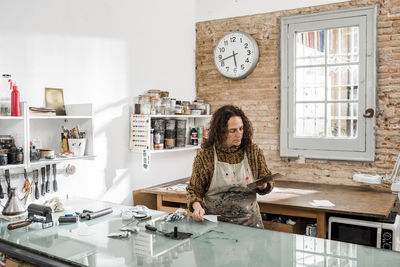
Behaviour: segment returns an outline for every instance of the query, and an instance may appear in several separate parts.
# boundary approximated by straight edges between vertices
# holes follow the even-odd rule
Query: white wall
[[[241,16],[264,13],[282,10],[301,8],[305,7],[321,5],[338,2],[348,2],[341,0],[301,0],[303,1],[295,0],[272,1],[258,0],[196,0],[196,21],[204,21],[218,19]]]
[[[193,100],[195,96],[195,54],[195,0],[150,0],[144,1],[126,0],[0,0],[0,73],[10,73],[20,86],[21,100],[28,101],[30,106],[44,106],[44,87],[63,88],[65,103],[94,103],[94,145],[97,156],[95,160],[76,162],[77,172],[74,176],[59,179],[60,195],[70,194],[128,204],[132,204],[132,190],[172,180],[190,176],[194,152],[175,153],[173,158],[170,153],[153,155],[151,169],[145,173],[142,169],[140,156],[128,150],[129,114],[134,97],[150,89],[168,90],[171,96],[181,99]]]

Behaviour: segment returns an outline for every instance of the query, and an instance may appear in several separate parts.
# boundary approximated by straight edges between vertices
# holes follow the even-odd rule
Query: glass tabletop
[[[108,207],[113,207],[113,213],[93,220],[83,220],[76,223],[59,225],[57,222],[52,228],[42,229],[41,223],[34,223],[27,227],[10,231],[6,228],[9,222],[1,221],[0,226],[0,241],[6,242],[46,256],[59,258],[73,263],[91,266],[242,266],[386,266],[397,266],[400,261],[400,253],[386,250],[306,236],[252,228],[225,223],[195,222],[189,216],[178,222],[167,222],[162,219],[167,214],[157,211],[151,211],[152,219],[132,226],[138,227],[138,233],[133,233],[127,238],[112,238],[106,237],[111,233],[119,232],[120,228],[129,222],[122,220],[120,215],[122,210],[129,207],[106,202],[80,199],[65,201],[66,211],[53,214],[53,220],[57,221],[58,216],[86,209],[93,210],[99,210]],[[173,240],[169,239],[159,232],[155,233],[145,229],[145,223],[151,224],[164,233],[172,232],[174,227],[178,226],[178,231],[192,233],[191,238],[183,240]]]

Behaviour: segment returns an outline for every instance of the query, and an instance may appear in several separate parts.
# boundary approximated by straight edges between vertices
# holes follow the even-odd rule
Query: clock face
[[[214,51],[214,61],[217,69],[225,77],[233,79],[242,79],[249,75],[253,71],[257,64],[259,55],[258,45],[254,38],[248,34],[243,32],[231,32],[222,37],[218,43]]]

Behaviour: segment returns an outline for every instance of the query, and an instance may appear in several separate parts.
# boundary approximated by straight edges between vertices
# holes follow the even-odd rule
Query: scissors
[[[22,190],[23,193],[28,193],[26,192],[30,191],[29,194],[32,194],[32,187],[29,181],[27,174],[26,169],[24,169],[24,176],[25,180]]]

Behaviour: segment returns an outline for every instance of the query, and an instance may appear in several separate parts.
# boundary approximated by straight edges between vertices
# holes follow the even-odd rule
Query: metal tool
[[[272,180],[281,176],[281,174],[277,173],[270,175],[257,180],[254,182],[247,184],[247,188],[251,190],[253,190],[257,188],[258,186],[262,185],[267,182],[272,181]]]
[[[58,188],[56,177],[57,168],[56,170],[56,164],[52,164],[53,176],[53,191],[56,192],[57,192]]]
[[[1,184],[1,179],[0,182],[0,199],[4,199],[4,193],[3,188]]]
[[[46,165],[46,178],[47,176],[46,185],[46,193],[50,193],[50,165]]]
[[[179,240],[188,238],[192,235],[191,233],[179,232],[178,231],[178,227],[175,226],[173,232],[167,233],[159,230],[155,227],[148,224],[146,224],[145,227],[148,230],[159,233],[168,238],[171,239]]]
[[[51,227],[54,225],[52,218],[52,212],[51,207],[41,205],[37,204],[30,204],[28,207],[28,217],[26,220],[18,222],[8,224],[7,228],[9,229],[7,230],[12,230],[24,227],[29,225],[34,222],[41,223],[42,223],[42,227],[43,229]],[[45,218],[42,218],[37,216],[41,216]]]
[[[44,196],[46,192],[45,189],[45,171],[46,171],[45,167],[42,167],[41,170],[42,183],[41,184],[41,195]]]
[[[89,220],[94,219],[99,217],[104,216],[113,212],[113,209],[111,208],[106,208],[95,212],[87,210],[83,210],[82,213],[75,212],[78,214],[80,218],[84,218]]]
[[[60,216],[58,219],[59,223],[76,223],[78,219],[78,217],[76,216]]]
[[[38,184],[39,178],[38,179],[39,173],[38,175],[38,170],[33,170],[33,180],[35,184],[35,198],[36,200],[39,199],[40,194],[39,193],[39,188]]]
[[[32,192],[32,187],[30,182],[29,181],[28,175],[26,169],[24,169],[24,178],[25,180],[24,185],[21,191],[26,194],[31,194]]]
[[[125,232],[111,233],[107,236],[109,237],[114,238],[128,238],[130,236],[130,232],[126,231]]]
[[[10,196],[11,191],[10,178],[10,174],[8,169],[6,169],[5,172],[5,178],[7,185],[7,194],[9,198]]]

